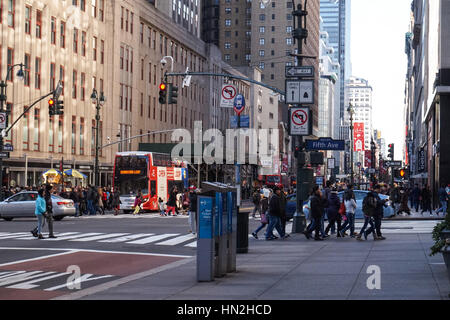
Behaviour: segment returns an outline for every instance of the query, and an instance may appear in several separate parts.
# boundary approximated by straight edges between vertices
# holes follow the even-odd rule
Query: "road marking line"
[[[50,272],[34,271],[30,271],[32,272],[28,272],[15,276],[13,276],[9,278],[5,278],[1,280],[0,281],[0,287],[3,287],[8,286],[15,283],[25,282],[26,281],[44,276],[55,274],[56,272],[52,271]]]
[[[154,269],[139,273],[119,279],[103,284],[83,290],[70,294],[54,298],[51,300],[73,300],[80,299],[87,296],[113,288],[126,283],[134,281],[165,271],[175,268],[193,261],[194,257],[190,257],[190,258],[177,261]]]
[[[124,242],[137,239],[143,237],[148,237],[154,235],[154,233],[144,233],[140,234],[134,234],[117,238],[113,239],[103,240],[98,242],[105,243],[113,243]]]
[[[72,236],[59,237],[55,239],[45,239],[48,241],[61,241],[66,240],[79,238],[91,236],[100,235],[103,233],[80,233],[82,234],[70,235]]]
[[[156,243],[156,245],[160,245],[171,246],[179,244],[193,239],[197,237],[196,236],[192,234],[188,234],[188,235],[181,236],[165,241],[158,243]]]
[[[77,234],[79,232],[69,232],[67,233],[60,233],[62,234],[55,233],[53,234],[59,237],[61,236],[65,236]],[[29,237],[18,238],[15,240],[31,240],[38,239],[33,236]],[[46,239],[40,239],[43,240],[48,240],[48,238],[44,238]],[[48,234],[47,235],[48,237]]]
[[[85,242],[94,241],[102,239],[110,238],[127,235],[130,233],[111,233],[113,234],[108,234],[95,236],[84,238],[72,240],[69,241],[81,242]]]
[[[179,255],[166,254],[154,253],[132,252],[115,251],[103,250],[79,249],[71,248],[34,248],[12,247],[0,247],[0,250],[15,250],[50,251],[68,251],[68,252],[52,255],[35,258],[30,259],[16,262],[7,263],[3,265],[0,265],[0,267],[8,265],[13,265],[19,263],[38,260],[60,255],[67,254],[82,252],[101,253],[123,254],[130,255],[156,256],[165,257],[190,258],[193,256]]]
[[[164,235],[159,235],[153,236],[139,240],[134,241],[130,242],[125,242],[128,244],[146,244],[154,242],[167,238],[175,236],[177,236],[180,234],[162,234]]]
[[[16,233],[0,237],[0,240],[7,239],[18,238],[23,237],[29,234],[28,232],[19,232],[21,233]]]
[[[5,247],[7,248],[1,248],[0,246],[0,250],[30,250],[43,251],[47,250],[64,251],[68,251],[61,253],[55,254],[33,258],[21,260],[16,261],[2,264],[0,264],[0,268],[1,267],[18,264],[45,259],[74,253],[78,251],[77,249],[57,249],[37,248],[11,248]]]
[[[52,279],[64,276],[70,275],[72,273],[66,272],[62,273],[59,273],[47,276],[42,278],[34,279],[30,281],[26,280],[28,281],[23,282],[10,286],[6,288],[27,290],[39,287],[39,285],[35,285],[35,283]]]
[[[196,248],[197,246],[197,241],[195,241],[186,245],[185,246],[185,247],[189,247]]]

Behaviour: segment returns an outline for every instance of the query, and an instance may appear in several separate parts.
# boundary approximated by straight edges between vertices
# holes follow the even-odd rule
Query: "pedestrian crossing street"
[[[88,233],[76,232],[55,232],[56,239],[49,239],[47,234],[42,234],[45,238],[38,241],[50,242],[60,242],[64,241],[77,242],[90,242],[109,243],[113,244],[122,243],[138,245],[145,245],[149,244],[161,246],[176,246],[181,245],[185,247],[197,248],[196,235],[190,234],[167,233],[163,234],[145,233],[134,234],[126,233],[102,233],[92,232]],[[15,232],[17,233],[0,232],[0,240],[32,240],[37,241],[29,232]]]
[[[186,214],[180,214],[176,216],[162,216],[158,213],[152,213],[148,214],[135,215],[131,214],[121,214],[116,216],[112,214],[98,215],[85,215],[78,217],[72,216],[74,217],[66,217],[65,220],[68,219],[152,219],[156,218],[167,219],[187,219],[189,216]]]

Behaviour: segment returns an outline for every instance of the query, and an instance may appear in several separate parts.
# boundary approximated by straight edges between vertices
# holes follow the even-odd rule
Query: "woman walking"
[[[265,192],[263,196],[263,198],[260,203],[261,205],[261,214],[260,212],[261,220],[261,224],[252,234],[252,235],[255,239],[259,239],[258,237],[258,233],[262,230],[268,225],[268,221],[267,214],[269,207],[269,200],[270,194],[269,192]]]
[[[355,236],[355,213],[357,206],[357,204],[351,193],[345,193],[344,197],[344,201],[346,212],[346,216],[347,220],[346,221],[342,227],[340,233],[342,237],[345,236],[345,232],[349,229],[350,229],[351,237],[354,238]]]
[[[114,215],[117,216],[119,212],[120,208],[120,202],[121,204],[120,198],[120,194],[118,190],[116,188],[112,196],[111,204],[114,210]]]
[[[329,224],[325,230],[325,235],[327,236],[331,228],[336,224],[337,224],[338,236],[339,237],[343,236],[338,232],[341,228],[341,217],[339,213],[339,209],[341,205],[340,200],[338,196],[337,189],[333,188],[329,195],[328,200],[328,204],[329,204],[327,212]]]
[[[36,214],[38,220],[37,231],[37,235],[38,239],[45,239],[42,235],[42,227],[44,220],[44,215],[46,211],[46,202],[44,198],[44,189],[40,189],[38,192],[38,197],[36,201],[35,210],[35,216]]]

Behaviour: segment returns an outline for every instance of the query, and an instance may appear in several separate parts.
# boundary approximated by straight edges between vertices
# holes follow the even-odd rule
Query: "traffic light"
[[[401,178],[405,178],[406,172],[404,169],[401,169],[400,172],[400,176]]]
[[[159,103],[162,104],[166,104],[167,100],[167,85],[165,83],[161,83],[159,87],[160,91],[159,92]]]
[[[389,147],[388,152],[388,158],[391,158],[389,159],[394,160],[395,155],[394,150],[394,144],[389,144],[388,147]]]
[[[51,99],[48,101],[49,107],[49,116],[54,116],[56,113],[55,100]]]
[[[62,101],[56,101],[55,108],[55,114],[58,115],[63,115],[64,113],[64,104],[63,106],[64,102]]]
[[[178,91],[178,87],[173,85],[174,84],[169,84],[168,87],[169,91],[168,96],[168,104],[177,104]]]

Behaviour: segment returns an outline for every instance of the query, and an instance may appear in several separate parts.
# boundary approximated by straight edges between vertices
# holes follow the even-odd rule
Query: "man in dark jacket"
[[[385,200],[381,200],[379,196],[380,189],[381,189],[379,185],[376,185],[373,190],[372,193],[376,201],[376,206],[373,217],[375,226],[376,234],[374,234],[374,240],[385,240],[386,238],[382,236],[381,230],[381,226],[382,220],[384,213],[384,206],[386,205],[387,199]],[[369,234],[374,231],[372,227],[370,227],[367,232],[367,234]]]
[[[325,234],[327,235],[331,228],[337,224],[337,230],[339,231],[341,228],[341,217],[339,213],[339,211],[341,203],[336,188],[333,188],[329,195],[328,202],[327,214],[329,223],[326,229],[325,230]],[[340,233],[338,232],[338,237],[341,237]]]
[[[51,192],[53,188],[53,186],[47,183],[44,194],[44,198],[46,203],[46,210],[47,208],[46,215],[49,232],[49,237],[47,238],[56,238],[53,233],[53,208],[52,203]]]
[[[315,241],[323,241],[323,238],[320,237],[321,221],[323,217],[324,213],[324,209],[328,201],[322,198],[322,193],[317,185],[313,189],[312,197],[310,198],[311,208],[311,216],[314,221]],[[309,236],[307,235],[307,238],[311,237]]]
[[[276,229],[280,236],[283,240],[286,236],[282,229],[281,224],[281,216],[282,214],[280,208],[280,195],[281,191],[278,187],[274,187],[274,193],[269,203],[269,215],[268,213],[269,224],[266,233],[266,240],[269,241],[277,239],[273,234],[274,227]]]
[[[411,204],[412,208],[414,208],[417,213],[419,211],[420,197],[420,190],[418,184],[415,184],[415,186],[412,191],[411,195],[412,199]]]

